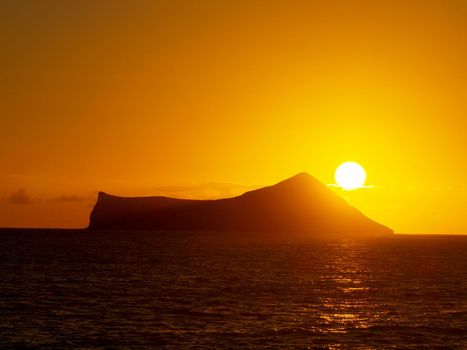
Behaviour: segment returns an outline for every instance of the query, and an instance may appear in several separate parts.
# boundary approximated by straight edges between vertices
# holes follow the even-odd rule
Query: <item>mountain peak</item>
[[[300,172],[285,180],[285,181],[290,180],[297,180],[316,179],[313,176],[306,172]]]
[[[293,176],[278,183],[294,182],[301,183],[314,182],[318,182],[318,180],[308,173],[306,172],[300,172]]]
[[[318,191],[325,190],[326,186],[324,185],[317,179],[308,173],[304,172],[301,172],[276,184],[265,188],[282,188],[288,190],[305,191],[309,190]]]

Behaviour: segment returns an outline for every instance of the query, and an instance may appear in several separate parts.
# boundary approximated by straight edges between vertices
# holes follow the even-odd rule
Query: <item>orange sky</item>
[[[213,1],[5,1],[0,2],[0,226],[55,227],[85,227],[97,190],[123,195],[165,195],[206,198],[227,196],[272,183],[305,170],[326,184],[333,183],[334,169],[341,163],[351,159],[365,166],[371,188],[340,193],[364,213],[399,232],[432,233],[467,233],[467,159],[467,101],[467,4],[464,0],[416,1]]]

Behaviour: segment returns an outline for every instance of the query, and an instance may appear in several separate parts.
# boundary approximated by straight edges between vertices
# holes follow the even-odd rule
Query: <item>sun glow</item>
[[[363,167],[357,163],[349,161],[341,164],[335,171],[335,179],[337,184],[342,188],[346,190],[352,190],[363,187],[366,179],[366,173]]]

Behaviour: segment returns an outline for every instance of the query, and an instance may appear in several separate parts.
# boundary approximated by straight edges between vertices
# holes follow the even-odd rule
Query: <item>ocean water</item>
[[[12,231],[0,231],[0,348],[161,349],[425,349],[467,349],[467,236],[397,236],[385,239],[316,241],[303,239],[290,242],[284,238],[246,237],[232,234],[190,233],[52,231],[48,230]]]

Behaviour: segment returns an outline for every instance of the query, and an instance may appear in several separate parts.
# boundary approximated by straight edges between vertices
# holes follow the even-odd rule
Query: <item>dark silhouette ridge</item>
[[[237,197],[214,200],[177,199],[165,197],[119,197],[100,192],[96,204],[91,213],[89,229],[142,230],[157,230],[180,231],[184,230],[201,231],[275,232],[302,233],[323,236],[335,235],[354,236],[380,235],[393,234],[392,230],[371,220],[349,205],[340,197],[307,173],[301,173],[274,185],[247,192]]]

